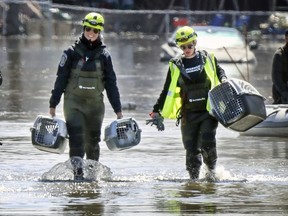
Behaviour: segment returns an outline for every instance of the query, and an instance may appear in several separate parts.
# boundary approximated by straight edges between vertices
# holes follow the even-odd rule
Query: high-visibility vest
[[[164,118],[175,119],[176,119],[180,109],[182,105],[182,100],[180,94],[180,87],[177,86],[179,75],[180,77],[180,71],[173,61],[169,61],[169,66],[171,74],[171,80],[167,95],[164,104],[161,114]],[[207,54],[207,56],[205,62],[204,69],[206,73],[207,76],[211,82],[211,85],[210,90],[214,88],[216,86],[220,84],[219,80],[217,76],[215,63],[214,56],[213,54]],[[206,110],[209,112],[211,108],[210,105],[209,99],[208,98],[206,106]]]

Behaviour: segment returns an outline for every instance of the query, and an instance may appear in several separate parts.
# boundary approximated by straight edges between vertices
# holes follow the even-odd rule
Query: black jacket
[[[99,59],[104,70],[104,80],[106,93],[110,103],[112,106],[115,113],[120,112],[121,110],[120,94],[117,85],[116,75],[113,67],[111,57],[109,53],[105,48],[106,46],[99,40],[92,43],[89,41],[82,35],[75,43],[73,46],[64,51],[60,62],[58,67],[57,76],[54,86],[50,100],[50,108],[55,108],[59,104],[62,94],[65,90],[72,68],[76,67],[78,60],[84,58],[79,53],[75,51],[75,46],[78,46],[80,44],[85,44],[86,49],[82,50],[85,57],[91,58],[95,57],[96,53],[100,51]],[[96,66],[95,63],[91,64],[83,64],[83,69],[86,71],[94,71]]]
[[[274,103],[283,103],[282,99],[286,97],[286,102],[284,103],[287,103],[288,91],[288,84],[287,86],[288,78],[288,44],[285,45],[285,46],[278,49],[276,51],[274,54],[272,66],[272,79],[273,85],[272,89],[274,101]]]

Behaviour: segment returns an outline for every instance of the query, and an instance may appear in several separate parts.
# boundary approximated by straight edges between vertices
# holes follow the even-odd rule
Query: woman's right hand
[[[149,115],[152,119],[157,118],[161,116],[158,112],[152,112],[150,113],[149,114]]]
[[[122,119],[123,117],[123,116],[122,112],[118,112],[116,113],[117,119]]]
[[[50,108],[49,111],[49,113],[51,116],[52,117],[56,116],[56,108]]]

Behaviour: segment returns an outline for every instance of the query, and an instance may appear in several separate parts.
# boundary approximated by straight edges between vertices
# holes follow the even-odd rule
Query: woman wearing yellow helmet
[[[207,177],[215,181],[215,170],[217,158],[216,145],[216,130],[218,126],[218,121],[209,114],[210,106],[208,99],[208,91],[219,84],[219,80],[223,83],[227,78],[223,69],[219,66],[215,57],[204,50],[196,50],[197,40],[197,35],[193,28],[185,26],[178,29],[176,33],[176,44],[180,47],[183,52],[179,55],[169,61],[169,69],[163,89],[150,115],[153,119],[161,115],[165,118],[177,118],[177,123],[181,120],[181,126],[182,140],[186,153],[186,168],[188,171],[191,179],[198,179],[201,165],[202,165],[202,156],[204,162],[208,168]]]
[[[98,13],[92,12],[90,13],[88,13],[83,20],[82,25],[85,27],[89,27],[93,29],[98,29],[99,31],[103,31],[104,27],[104,19],[102,15]]]
[[[123,117],[119,93],[116,80],[116,75],[113,68],[111,57],[101,39],[100,35],[104,28],[104,19],[102,15],[93,12],[86,15],[83,21],[83,32],[77,41],[71,47],[64,51],[59,64],[56,79],[50,100],[50,112],[51,116],[56,116],[56,107],[59,103],[62,95],[64,92],[64,114],[67,126],[69,136],[70,158],[78,157],[83,158],[85,154],[87,159],[99,161],[100,149],[99,144],[101,136],[101,129],[105,111],[103,95],[103,91],[105,90],[111,105],[118,119]],[[76,179],[83,178],[83,170],[80,168],[74,170]]]
[[[101,39],[100,34],[104,29],[104,19],[102,15],[98,13],[92,12],[86,15],[82,22],[83,28],[83,33],[84,31],[83,37],[84,35],[83,41],[87,43],[86,38],[89,42],[90,40],[90,46],[94,46],[93,45],[94,42],[96,45],[96,40],[100,41]]]

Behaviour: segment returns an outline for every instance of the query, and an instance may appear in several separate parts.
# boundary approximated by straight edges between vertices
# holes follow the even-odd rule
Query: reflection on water
[[[7,43],[6,49],[7,51],[7,58],[8,62],[7,67],[8,72],[9,70],[7,82],[8,80],[8,89],[14,90],[14,94],[8,93],[8,101],[9,101],[7,105],[11,110],[11,112],[19,112],[21,109],[21,93],[23,90],[22,81],[21,83],[22,77],[21,71],[23,67],[21,60],[21,53],[17,51],[20,50],[19,43],[21,43],[17,40],[13,43]]]
[[[74,40],[61,39],[1,38],[0,66],[3,73],[4,82],[0,89],[0,139],[3,144],[0,148],[0,167],[2,171],[0,175],[0,212],[5,215],[43,215],[149,215],[231,214],[264,214],[269,215],[288,214],[287,206],[288,180],[288,148],[286,139],[266,137],[241,137],[238,133],[220,126],[217,132],[218,152],[219,157],[217,171],[220,181],[213,183],[205,181],[191,182],[185,169],[185,153],[181,140],[180,131],[173,120],[165,120],[165,131],[159,133],[156,128],[144,124],[162,88],[168,67],[166,63],[160,63],[159,58],[161,40],[153,36],[140,38],[124,39],[109,36],[105,40],[113,59],[114,68],[117,73],[122,101],[137,104],[136,110],[124,110],[124,116],[136,118],[142,131],[140,144],[128,150],[110,152],[102,141],[100,163],[112,172],[110,180],[98,179],[99,171],[90,170],[94,179],[99,181],[85,182],[57,181],[47,182],[42,180],[61,179],[61,175],[72,171],[65,165],[68,159],[68,149],[61,155],[46,153],[34,148],[31,143],[30,130],[37,115],[42,114],[47,115],[50,92],[54,83],[58,63],[62,53]],[[266,103],[271,103],[271,86],[270,67],[275,46],[270,49],[256,51],[258,66],[249,68],[249,81],[267,98]],[[116,117],[107,101],[104,125],[108,125]],[[241,78],[235,65],[223,65],[229,77]],[[58,110],[58,116],[64,118],[60,104]],[[238,66],[245,72],[246,65]],[[201,178],[206,173],[203,167]]]

